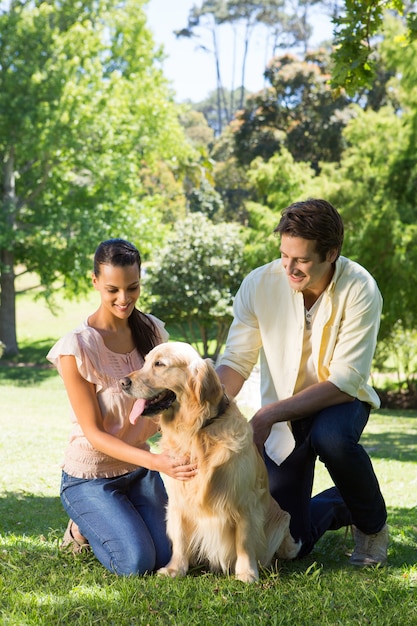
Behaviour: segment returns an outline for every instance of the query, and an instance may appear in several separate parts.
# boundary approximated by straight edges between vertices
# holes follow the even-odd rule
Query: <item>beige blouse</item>
[[[128,417],[135,411],[135,400],[123,392],[119,380],[131,372],[143,367],[143,360],[136,349],[126,354],[115,353],[107,348],[100,333],[85,322],[83,324],[60,339],[49,351],[47,358],[61,374],[60,357],[64,355],[74,355],[80,375],[95,385],[98,401],[102,412],[104,429],[125,442],[137,447],[148,449],[147,439],[156,433],[157,427],[151,419],[142,416],[133,426]],[[70,475],[79,478],[116,477],[137,469],[137,466],[115,459],[94,449],[85,437],[73,411],[71,413],[72,429],[62,465],[63,470]],[[149,315],[156,326],[159,333],[161,342],[168,340],[168,335],[161,320]]]

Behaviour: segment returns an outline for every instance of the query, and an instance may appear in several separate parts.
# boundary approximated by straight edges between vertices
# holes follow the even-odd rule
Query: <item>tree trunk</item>
[[[236,54],[237,36],[236,28],[237,27],[233,26],[233,46],[232,69],[232,80],[230,90],[230,105],[229,109],[230,113],[230,117],[227,120],[229,124],[233,116],[235,111],[235,82],[236,62],[237,52]]]
[[[4,178],[3,185],[4,193],[2,201],[2,210],[4,213],[3,223],[7,232],[2,233],[4,237],[3,241],[8,242],[0,251],[0,339],[6,346],[5,351],[3,356],[15,356],[18,352],[18,348],[16,332],[15,284],[14,263],[14,255],[12,249],[12,235],[16,211],[15,181],[14,170],[14,152],[12,148],[6,158],[4,164]]]
[[[223,106],[225,110],[226,119],[229,119],[228,107],[225,99],[221,76],[220,65],[220,59],[217,40],[216,33],[216,27],[214,24],[212,31],[212,37],[216,71],[217,93],[217,100],[218,132],[220,137],[223,127]]]
[[[249,47],[249,42],[251,34],[251,26],[248,18],[248,22],[246,25],[245,29],[244,46],[244,50],[242,59],[241,78],[241,88],[239,108],[243,109],[244,105],[245,95],[245,86],[246,64]]]
[[[18,352],[18,348],[16,332],[16,318],[15,295],[15,289],[13,261],[14,260],[13,253],[7,250],[1,250],[1,266],[0,287],[1,291],[0,310],[0,339],[6,346],[5,351],[3,356],[15,356]]]

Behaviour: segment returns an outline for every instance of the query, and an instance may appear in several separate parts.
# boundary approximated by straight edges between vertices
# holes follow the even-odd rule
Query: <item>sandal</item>
[[[70,519],[64,534],[63,540],[60,546],[61,549],[66,550],[74,554],[79,554],[89,549],[90,547],[87,538],[76,539],[73,534],[72,529],[74,522]]]

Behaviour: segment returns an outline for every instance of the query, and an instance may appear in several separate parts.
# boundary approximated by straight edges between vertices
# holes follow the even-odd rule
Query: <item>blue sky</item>
[[[186,26],[190,8],[195,4],[200,5],[199,0],[149,0],[146,10],[148,17],[148,24],[153,33],[156,43],[163,44],[167,57],[163,66],[165,76],[170,80],[179,101],[189,99],[196,102],[204,99],[210,91],[214,90],[216,86],[215,68],[212,55],[198,49],[197,41],[182,38],[178,40],[172,32]],[[249,90],[254,91],[261,89],[263,85],[263,73],[266,63],[269,59],[265,57],[265,34],[260,31],[252,38],[249,53],[249,61],[246,76],[246,85]],[[232,83],[232,40],[231,31],[222,26],[220,44],[222,59],[223,83],[225,87],[230,87]],[[317,14],[314,20],[315,28],[314,43],[320,42],[331,35],[331,25],[327,16]],[[240,85],[240,81],[236,77],[235,82],[236,87]]]
[[[156,43],[163,45],[167,56],[163,66],[165,76],[170,80],[178,102],[189,99],[195,102],[203,100],[216,86],[215,68],[212,55],[198,49],[198,42],[193,39],[177,39],[172,31],[186,27],[189,11],[194,4],[201,5],[201,0],[148,0],[145,10],[148,16],[148,25],[153,32]],[[263,72],[268,59],[265,53],[265,33],[258,29],[251,40],[246,75],[246,87],[251,91],[257,91],[263,87]],[[225,26],[220,29],[220,46],[222,61],[222,75],[223,85],[227,88],[240,86],[240,78],[236,76],[233,84],[232,71],[232,30]],[[314,18],[314,37],[312,43],[316,44],[322,40],[330,37],[332,30],[329,18],[323,14],[317,13]],[[9,0],[0,0],[0,8],[8,5]]]

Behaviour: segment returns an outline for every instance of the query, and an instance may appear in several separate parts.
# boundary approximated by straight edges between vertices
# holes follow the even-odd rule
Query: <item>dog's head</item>
[[[203,359],[191,345],[181,342],[169,342],[157,346],[150,351],[146,357],[143,368],[131,373],[120,381],[122,387],[125,393],[143,401],[137,403],[135,414],[150,416],[168,412],[175,413],[183,405],[187,409],[185,419],[198,419],[202,423],[213,415],[223,396],[223,388],[210,359]]]

